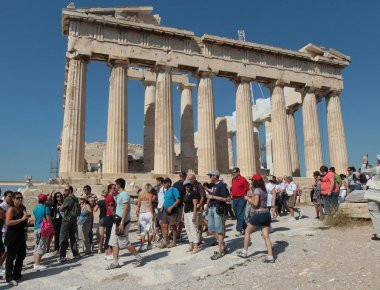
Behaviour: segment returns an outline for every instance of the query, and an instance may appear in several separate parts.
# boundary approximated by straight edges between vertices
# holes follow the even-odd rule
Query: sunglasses
[[[19,196],[14,198],[18,200],[23,200],[23,197]]]
[[[235,172],[231,172],[234,174],[238,173],[236,170]]]
[[[62,198],[62,195],[57,195],[56,198]]]

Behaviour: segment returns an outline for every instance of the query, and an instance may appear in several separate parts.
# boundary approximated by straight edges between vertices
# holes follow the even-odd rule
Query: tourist
[[[272,199],[276,200],[276,183],[275,185],[276,180],[271,177],[270,177],[265,185],[267,193],[267,206],[270,213],[273,218],[276,217],[276,213],[275,206],[272,209]],[[275,202],[273,203],[275,204]]]
[[[200,201],[200,196],[198,192],[194,190],[191,182],[187,180],[183,184],[183,199],[184,217],[184,221],[186,233],[189,241],[189,247],[188,252],[196,253],[199,251],[198,244],[199,240],[198,233],[198,222],[197,218],[198,218],[197,214],[199,199]]]
[[[286,198],[285,193],[285,184],[282,178],[283,177],[280,177],[276,178],[276,199],[277,197],[276,203],[279,217],[281,214],[283,209],[284,199]]]
[[[286,176],[287,185],[286,187],[287,203],[286,203],[290,213],[291,217],[289,220],[290,221],[295,221],[294,214],[295,210],[298,214],[298,219],[300,219],[302,218],[302,214],[300,209],[296,209],[295,206],[296,206],[297,186],[293,180],[293,177],[289,176],[287,178]]]
[[[161,241],[162,237],[162,232],[161,228],[162,224],[162,215],[163,217],[162,209],[164,202],[164,191],[165,189],[163,184],[164,178],[162,177],[158,177],[157,176],[156,181],[155,189],[157,193],[157,206],[155,211],[156,213],[156,227],[154,241],[158,242]],[[160,236],[161,233],[161,238]]]
[[[320,167],[321,179],[321,193],[323,197],[324,207],[324,212],[327,216],[333,213],[334,205],[332,198],[333,198],[332,195],[336,186],[335,178],[335,174],[333,172],[329,171],[327,167],[326,166],[322,166]]]
[[[0,251],[0,274],[5,273],[5,269],[3,268],[3,264],[6,258],[6,254],[5,239],[7,228],[5,220],[6,220],[6,213],[9,208],[12,205],[13,201],[13,197],[12,199],[13,192],[8,190],[4,192],[2,204],[1,202],[0,207],[0,220],[1,220],[3,224],[0,228],[1,228],[0,235],[1,240],[0,241],[0,248],[5,248],[1,250]]]
[[[18,192],[14,192],[12,195],[12,204],[6,212],[6,223],[7,229],[5,241],[5,244],[7,248],[6,267],[6,281],[12,286],[17,286],[19,281],[22,277],[21,272],[22,272],[23,262],[26,256],[26,241],[25,228],[27,224],[28,215],[23,204],[23,197],[22,193]]]
[[[249,189],[249,183],[244,177],[240,175],[240,169],[236,166],[232,171],[233,178],[232,179],[231,193],[232,195],[232,203],[234,214],[237,220],[236,225],[236,232],[235,236],[238,237],[242,236],[247,225],[245,221],[245,216],[246,202],[245,197]]]
[[[161,207],[162,217],[162,222],[161,226],[163,238],[162,242],[159,246],[159,248],[167,248],[165,247],[171,248],[176,246],[177,232],[177,224],[179,212],[178,210],[178,206],[180,203],[180,194],[177,188],[172,187],[172,182],[170,178],[166,178],[163,182],[164,188],[164,201],[162,209]],[[172,231],[173,237],[173,241],[168,244],[168,235],[169,225]]]
[[[204,206],[206,202],[206,197],[205,190],[202,184],[196,180],[196,177],[194,173],[189,173],[187,179],[191,182],[193,190],[200,196],[200,198],[197,205],[197,211],[198,231],[198,244],[199,246],[202,242],[202,237],[204,221],[203,214],[204,210]]]
[[[94,209],[94,213],[95,212],[99,210],[99,220],[97,232],[98,242],[98,254],[102,253],[103,251],[103,247],[105,232],[105,219],[107,210],[106,205],[106,197],[108,193],[109,192],[103,191],[101,195],[101,199],[99,199]]]
[[[335,182],[336,184],[334,188],[334,192],[332,194],[331,199],[332,197],[332,201],[334,208],[334,210],[337,211],[339,207],[339,194],[342,181],[342,180],[339,174],[336,173],[335,168],[336,167],[330,167],[329,170],[330,171],[334,173],[335,177]]]
[[[185,171],[181,171],[179,175],[179,180],[174,183],[173,186],[174,187],[179,191],[180,195],[180,203],[178,206],[177,228],[177,240],[180,241],[181,239],[181,233],[184,225],[183,210],[182,199],[183,201],[183,184],[187,177],[187,173]]]
[[[143,252],[144,249],[145,239],[146,234],[148,239],[146,250],[152,249],[151,245],[153,237],[153,218],[154,214],[153,209],[153,201],[152,203],[154,197],[152,193],[153,188],[151,184],[148,183],[143,186],[143,190],[139,195],[137,205],[136,216],[138,217],[140,232],[140,245],[139,252]]]
[[[105,200],[106,210],[106,217],[104,217],[104,221],[103,223],[105,227],[105,240],[104,244],[105,258],[107,260],[111,260],[113,259],[112,254],[112,249],[109,245],[109,241],[111,234],[113,223],[114,216],[115,212],[115,202],[114,197],[117,193],[115,184],[109,184],[107,188],[107,195]]]
[[[319,171],[315,171],[313,174],[314,179],[314,183],[312,187],[311,194],[311,200],[314,206],[316,213],[316,219],[323,219],[322,197],[321,194],[321,175]]]
[[[134,263],[135,267],[141,266],[143,262],[142,256],[138,254],[134,246],[130,243],[129,238],[130,218],[131,214],[130,201],[130,195],[125,191],[125,187],[126,183],[124,179],[120,178],[116,180],[115,179],[116,189],[118,193],[115,197],[116,207],[114,219],[114,223],[112,229],[109,244],[112,247],[113,261],[110,265],[106,267],[106,270],[116,269],[121,267],[119,263],[119,253],[120,249],[127,248],[130,253],[136,257]]]
[[[34,270],[41,270],[46,269],[46,266],[40,265],[41,259],[46,252],[49,237],[41,235],[41,227],[44,217],[48,223],[51,223],[50,208],[46,204],[47,199],[47,195],[41,193],[38,197],[38,205],[34,208],[33,212],[34,218],[34,238],[35,242],[34,253]]]
[[[338,203],[340,204],[344,202],[346,197],[348,194],[349,188],[347,182],[347,176],[343,174],[340,174],[341,182],[340,189],[339,187],[339,192]]]
[[[54,255],[58,255],[59,253],[60,229],[61,229],[62,219],[63,217],[61,212],[60,211],[60,207],[63,203],[63,196],[61,192],[56,192],[53,196],[51,211],[52,225],[53,223],[54,233]]]
[[[251,177],[253,190],[253,198],[246,197],[247,202],[253,207],[254,211],[249,223],[245,232],[244,241],[244,248],[237,252],[238,256],[243,258],[247,258],[248,254],[248,249],[250,242],[250,235],[257,229],[261,228],[261,232],[267,248],[268,254],[264,261],[264,262],[269,263],[273,263],[274,259],[272,249],[272,245],[271,241],[269,237],[269,230],[271,223],[271,216],[268,209],[267,204],[267,194],[263,178],[260,174],[256,174]],[[274,200],[272,200],[272,206],[274,206]]]
[[[80,250],[81,248],[85,255],[90,255],[91,253],[91,247],[89,233],[91,225],[92,208],[90,205],[88,197],[86,194],[81,194],[79,198],[79,202],[81,210],[80,215],[78,219],[78,239],[79,237],[78,244]]]
[[[90,228],[89,235],[91,247],[93,248],[93,226],[94,218],[93,213],[94,209],[97,204],[98,200],[97,196],[91,192],[92,188],[88,185],[86,185],[83,187],[83,191],[85,195],[86,194],[88,198],[88,202],[91,207],[92,210],[90,214]]]
[[[77,197],[73,194],[73,190],[72,186],[67,185],[64,189],[64,194],[65,198],[59,210],[63,213],[63,217],[60,232],[60,240],[59,247],[60,255],[59,262],[63,264],[66,260],[66,253],[68,245],[68,241],[67,236],[69,237],[70,241],[71,250],[74,258],[79,258],[80,256],[78,250],[78,232],[77,219],[81,212],[80,206]]]
[[[347,168],[347,182],[349,189],[350,192],[357,190],[361,190],[361,184],[359,178],[359,174],[360,173],[356,172],[356,168],[352,166],[351,166]]]
[[[226,203],[229,199],[229,193],[225,185],[219,181],[220,172],[215,169],[207,174],[210,178],[210,182],[214,185],[212,192],[207,192],[206,194],[208,209],[208,230],[213,233],[218,244],[218,248],[211,257],[212,260],[216,260],[222,257],[224,254],[225,247],[224,242],[224,221],[225,215]]]

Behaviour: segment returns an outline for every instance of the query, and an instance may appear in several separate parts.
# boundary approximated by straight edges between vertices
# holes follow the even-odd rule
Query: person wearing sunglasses
[[[23,204],[23,197],[22,193],[18,192],[14,192],[12,195],[13,203],[9,208],[6,213],[6,219],[7,233],[5,243],[7,247],[6,270],[6,280],[10,286],[17,286],[19,281],[22,277],[21,272],[22,272],[23,262],[26,256],[26,241],[25,228],[27,225],[28,215]]]

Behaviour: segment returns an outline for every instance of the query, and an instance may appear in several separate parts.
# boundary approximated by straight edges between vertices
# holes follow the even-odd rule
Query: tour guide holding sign
[[[177,219],[179,214],[177,206],[180,204],[180,194],[177,188],[172,187],[172,181],[169,177],[163,180],[164,196],[164,204],[161,209],[162,213],[162,228],[163,242],[159,246],[161,249],[166,247],[171,248],[176,246],[177,232]],[[171,226],[173,238],[172,242],[168,244],[168,230],[169,226]]]

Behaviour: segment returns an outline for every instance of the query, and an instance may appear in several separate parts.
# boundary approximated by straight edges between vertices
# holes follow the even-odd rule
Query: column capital
[[[157,73],[160,72],[164,72],[171,73],[173,69],[173,67],[166,65],[161,64],[157,64],[153,67],[153,71]]]
[[[177,88],[178,88],[178,90],[190,89],[191,90],[196,87],[196,85],[192,83],[183,83],[179,84]]]
[[[156,81],[143,79],[142,82],[145,87],[148,86],[154,86],[156,85]]]
[[[298,105],[295,105],[287,107],[287,114],[292,115],[297,111],[300,106],[300,104],[296,104]]]
[[[74,60],[79,60],[85,63],[89,63],[90,59],[90,56],[89,55],[81,54],[76,54],[68,53],[67,51],[66,56],[67,61]]]
[[[284,88],[287,84],[288,86],[289,82],[285,80],[279,79],[277,80],[273,80],[265,83],[264,85],[271,91],[273,91],[275,87],[279,87]]]
[[[337,97],[335,96],[339,97],[341,93],[341,90],[331,90],[327,92],[326,96],[327,98],[332,97]]]
[[[232,79],[236,84],[245,83],[249,83],[255,80],[254,78],[251,78],[243,76],[240,76],[236,77],[232,78]]]
[[[111,67],[109,68],[118,67],[122,67],[127,68],[129,64],[129,61],[126,57],[125,59],[115,58],[109,57],[107,62],[107,66]]]
[[[204,77],[213,78],[216,74],[215,72],[209,71],[197,70],[199,71],[197,71],[192,74],[196,77],[200,78]]]

